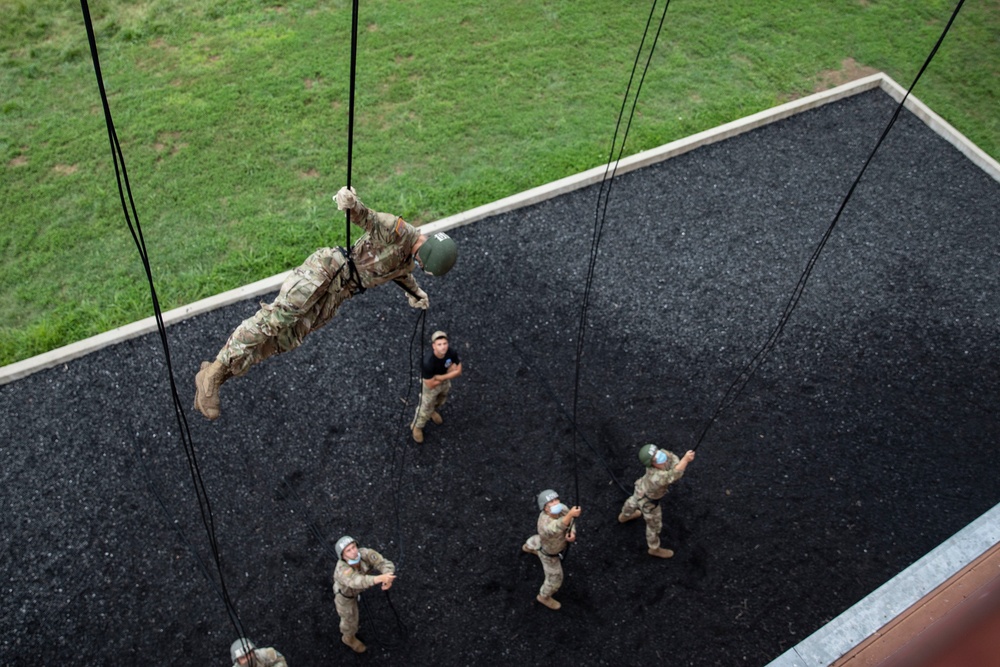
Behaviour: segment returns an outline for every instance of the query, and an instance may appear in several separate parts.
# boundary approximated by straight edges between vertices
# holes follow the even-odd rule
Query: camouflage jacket
[[[562,518],[567,514],[568,510],[555,517],[543,510],[538,517],[537,529],[543,551],[546,555],[553,556],[561,552],[566,548],[567,542],[566,538],[569,528],[563,523]]]
[[[273,648],[258,648],[253,650],[253,659],[249,661],[246,667],[288,667],[284,657]],[[238,662],[233,664],[233,667],[241,667]]]
[[[349,598],[355,598],[361,592],[375,585],[375,575],[369,573],[374,571],[381,573],[394,573],[395,567],[393,563],[374,550],[366,548],[359,548],[360,562],[356,565],[351,565],[342,558],[336,564],[332,578],[334,592]]]
[[[675,469],[679,461],[678,457],[672,453],[668,453],[667,465],[663,470],[652,466],[648,467],[645,474],[635,482],[635,496],[644,497],[654,500],[659,500],[667,493],[669,485],[681,478],[684,473]]]
[[[419,287],[412,275],[415,265],[412,249],[420,237],[420,232],[401,218],[387,213],[374,212],[359,201],[351,211],[351,222],[367,230],[352,246],[352,255],[364,289],[384,284],[389,281],[396,281],[411,293],[415,294]]]

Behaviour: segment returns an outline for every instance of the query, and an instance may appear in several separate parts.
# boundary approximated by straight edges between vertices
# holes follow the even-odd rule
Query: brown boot
[[[627,515],[623,513],[618,516],[618,521],[621,523],[625,523],[633,520],[639,517],[641,514],[640,510],[634,510],[631,514]]]
[[[665,549],[661,547],[655,548],[648,548],[648,554],[655,557],[667,559],[673,557],[674,553],[671,549]]]
[[[443,419],[441,415],[436,411],[431,414],[430,418],[433,423],[437,425],[441,425],[443,423]]]
[[[201,369],[197,374],[195,379],[196,387],[196,394],[193,407],[200,412],[207,418],[211,420],[217,419],[220,415],[220,407],[219,390],[222,384],[232,376],[228,368],[218,361],[202,362]]]
[[[542,604],[550,609],[555,610],[559,610],[561,607],[561,603],[551,597],[547,596],[543,596],[540,594],[536,596],[536,600]]]
[[[342,642],[357,653],[362,653],[366,651],[366,645],[353,635],[342,635]]]
[[[419,444],[424,443],[424,436],[422,428],[413,426],[412,429],[412,436],[415,442]]]

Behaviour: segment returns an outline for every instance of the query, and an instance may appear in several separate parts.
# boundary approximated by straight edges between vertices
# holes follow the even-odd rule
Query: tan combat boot
[[[431,414],[430,418],[433,423],[437,425],[441,425],[443,423],[443,419],[441,415],[436,411]]]
[[[634,510],[630,515],[620,514],[618,517],[618,521],[621,523],[625,523],[633,520],[639,517],[641,514],[640,510]]]
[[[656,557],[667,559],[673,557],[674,553],[671,549],[665,549],[661,547],[655,548],[649,548],[648,551],[649,555]]]
[[[362,653],[366,651],[366,645],[353,635],[342,635],[342,642],[357,653]]]
[[[536,596],[536,600],[542,604],[550,609],[555,610],[559,610],[561,607],[561,603],[551,597],[547,596],[543,596],[540,594]]]
[[[195,379],[196,387],[196,394],[193,407],[200,412],[207,418],[211,420],[217,419],[220,415],[220,407],[219,390],[222,384],[232,376],[228,368],[218,361],[202,362],[201,369],[197,374]]]
[[[424,439],[423,428],[413,426],[412,429],[412,436],[415,442],[419,444],[424,443]]]

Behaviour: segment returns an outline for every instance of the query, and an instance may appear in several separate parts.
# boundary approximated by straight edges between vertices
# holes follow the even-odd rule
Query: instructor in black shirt
[[[447,334],[440,330],[434,332],[431,338],[431,351],[426,354],[422,363],[422,388],[420,405],[418,407],[411,427],[413,438],[417,443],[422,443],[424,439],[423,429],[428,420],[440,426],[443,420],[438,410],[444,405],[451,387],[451,380],[462,375],[462,364],[457,352],[450,347]]]

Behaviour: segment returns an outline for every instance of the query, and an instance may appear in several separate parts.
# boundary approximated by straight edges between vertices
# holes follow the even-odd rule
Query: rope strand
[[[588,262],[584,293],[579,320],[574,368],[574,383],[572,409],[574,467],[575,498],[579,499],[579,477],[577,447],[577,436],[579,431],[577,423],[580,387],[580,380],[588,311],[600,241],[602,237],[607,214],[607,208],[618,163],[622,157],[642,86],[649,68],[662,29],[669,4],[669,0],[665,4],[638,83],[618,152],[618,158],[614,157],[618,134],[631,89],[642,53],[653,19],[658,0],[654,0],[628,82],[613,136],[608,160],[598,193],[593,234]]]
[[[697,450],[704,440],[708,432],[723,410],[732,406],[773,349],[796,308],[814,268],[821,254],[839,221],[842,214],[874,157],[897,120],[910,94],[933,59],[963,5],[965,0],[960,0],[934,46],[904,96],[900,101],[890,119],[840,204],[831,223],[824,233],[809,259],[794,288],[776,325],[764,343],[736,376],[717,405],[692,450]]]
[[[351,188],[352,182],[353,140],[356,79],[357,39],[359,4],[359,0],[353,0],[351,47],[350,54],[349,101],[348,134],[346,187]],[[345,212],[345,229],[347,256],[349,259],[352,251],[351,236],[351,212],[348,208]]]
[[[87,0],[80,0],[96,77],[103,107],[121,204],[127,225],[139,252],[148,284],[158,332],[165,359],[173,406],[199,509],[219,579],[218,584],[227,613],[234,628],[240,638],[246,636],[243,626],[227,588],[223,572],[221,555],[215,531],[214,518],[207,492],[199,467],[195,448],[176,386],[165,327],[155,287],[150,263],[127,173],[124,158],[114,125],[101,70],[95,34]]]

